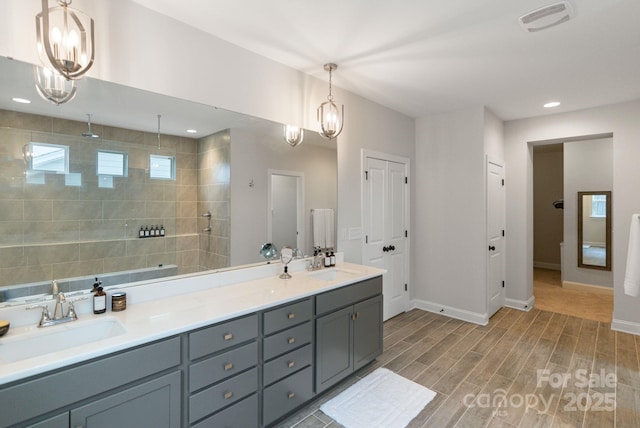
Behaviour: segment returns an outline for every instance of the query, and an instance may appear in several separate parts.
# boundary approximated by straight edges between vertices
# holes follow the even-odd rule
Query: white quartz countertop
[[[255,270],[250,269],[236,271],[207,274],[184,278],[172,282],[164,280],[159,298],[150,297],[155,291],[151,284],[141,288],[127,288],[128,302],[126,311],[94,315],[86,300],[84,311],[78,309],[79,319],[69,323],[43,328],[37,328],[37,322],[11,328],[8,334],[0,338],[0,359],[3,347],[8,347],[25,337],[56,334],[61,342],[67,341],[77,328],[86,324],[88,332],[100,319],[110,319],[124,327],[124,332],[115,336],[89,343],[66,347],[59,350],[38,349],[34,354],[42,354],[12,362],[0,361],[0,385],[164,338],[313,295],[371,278],[382,275],[385,270],[349,263],[339,263],[336,268],[326,268],[311,273],[299,267],[290,269],[292,279],[285,280],[278,278],[282,268],[279,264],[263,266]],[[319,280],[317,275],[325,273],[329,276]],[[0,311],[0,318],[4,318],[7,314]],[[180,290],[167,291],[181,286]],[[44,347],[48,340],[43,340]]]

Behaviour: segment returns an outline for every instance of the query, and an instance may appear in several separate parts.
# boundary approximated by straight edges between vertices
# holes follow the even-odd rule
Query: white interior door
[[[375,157],[365,156],[364,163],[365,170],[364,179],[363,223],[365,238],[363,254],[365,264],[388,270],[383,277],[383,316],[385,320],[405,311],[408,307],[409,295],[407,287],[408,267],[408,185],[407,181],[408,169],[407,163]]]
[[[504,168],[501,162],[487,159],[487,234],[488,248],[487,271],[487,291],[488,301],[487,305],[488,315],[491,316],[504,306],[505,298],[504,279],[505,275],[504,262],[504,247],[505,215]]]
[[[279,250],[284,246],[295,248],[304,249],[304,228],[303,224],[304,200],[303,183],[304,177],[302,172],[268,170],[268,186],[267,195],[270,206],[267,218],[267,239]]]

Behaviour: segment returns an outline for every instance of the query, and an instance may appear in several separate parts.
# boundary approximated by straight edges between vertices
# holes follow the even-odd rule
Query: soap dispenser
[[[106,298],[107,296],[103,289],[102,285],[101,287],[102,282],[96,277],[93,286],[93,290],[92,290],[94,294],[93,299],[93,310],[94,314],[101,314],[106,312]]]

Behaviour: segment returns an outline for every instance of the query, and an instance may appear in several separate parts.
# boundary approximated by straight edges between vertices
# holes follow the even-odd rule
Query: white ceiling
[[[575,18],[565,24],[536,33],[527,33],[518,25],[518,17],[557,0],[398,0],[394,1],[362,0],[134,0],[135,2],[254,52],[314,76],[327,80],[323,63],[334,62],[340,66],[333,76],[335,85],[413,117],[418,117],[484,104],[504,120],[575,110],[640,98],[640,0],[570,0],[576,12]],[[562,101],[561,106],[551,111],[541,105],[550,100]]]

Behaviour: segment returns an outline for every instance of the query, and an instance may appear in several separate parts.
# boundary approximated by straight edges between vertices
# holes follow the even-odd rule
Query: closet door
[[[367,156],[365,160],[363,216],[365,238],[363,254],[365,264],[387,270],[383,278],[383,316],[385,320],[405,311],[409,301],[407,278],[408,266],[408,178],[408,164],[395,159],[391,160],[379,157]]]

